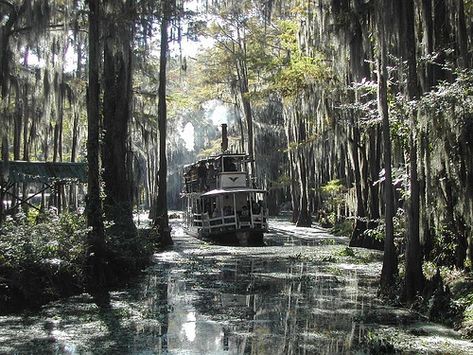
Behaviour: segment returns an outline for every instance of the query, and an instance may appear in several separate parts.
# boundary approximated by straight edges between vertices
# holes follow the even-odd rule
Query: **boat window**
[[[239,165],[236,159],[232,157],[223,157],[224,163],[224,172],[227,172],[238,171],[238,165]]]

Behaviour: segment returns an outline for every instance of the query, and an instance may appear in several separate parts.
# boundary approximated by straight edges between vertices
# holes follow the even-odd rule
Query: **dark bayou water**
[[[456,333],[444,327],[426,322],[408,311],[384,306],[376,297],[376,289],[381,267],[379,253],[346,248],[347,239],[335,237],[318,228],[297,228],[284,220],[273,221],[264,247],[236,247],[212,245],[185,235],[180,220],[173,220],[174,250],[155,255],[153,264],[127,289],[112,293],[109,307],[98,307],[88,295],[81,295],[47,305],[37,312],[13,316],[0,317],[0,353],[44,353],[71,354],[94,353],[140,354],[316,354],[397,352],[402,353],[473,353],[473,344],[460,339]]]

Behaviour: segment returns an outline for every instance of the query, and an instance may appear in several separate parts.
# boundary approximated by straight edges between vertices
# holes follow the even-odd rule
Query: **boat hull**
[[[225,245],[253,246],[264,246],[264,238],[263,240],[265,230],[237,230],[225,231],[204,235],[196,228],[191,227],[185,229],[187,234],[191,236],[214,244]]]

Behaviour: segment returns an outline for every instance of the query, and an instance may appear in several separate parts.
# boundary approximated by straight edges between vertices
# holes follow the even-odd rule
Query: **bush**
[[[0,256],[7,267],[21,270],[28,267],[41,265],[49,261],[57,263],[78,264],[83,264],[85,253],[86,238],[88,230],[83,216],[72,214],[65,214],[60,217],[54,215],[54,213],[50,213],[43,217],[41,222],[37,224],[31,223],[31,220],[20,216],[15,220],[7,221],[4,225],[0,227]]]
[[[438,265],[447,266],[451,266],[456,264],[456,249],[458,245],[458,241],[459,239],[455,232],[446,227],[442,225],[436,231],[435,236],[433,242],[433,249],[431,254],[435,256],[433,261]]]
[[[0,228],[0,302],[5,304],[1,309],[5,309],[9,306],[18,306],[23,303],[34,306],[61,295],[70,294],[81,288],[84,278],[83,272],[85,263],[87,230],[84,217],[76,214],[66,214],[59,216],[52,210],[37,216],[37,225],[32,218],[21,213],[4,223]]]
[[[353,230],[353,223],[351,220],[344,218],[339,221],[335,224],[331,230],[331,234],[332,233],[336,236],[343,236],[350,237],[351,234]]]
[[[87,266],[88,229],[84,215],[66,213],[59,216],[53,209],[45,213],[41,213],[36,216],[19,214],[4,223],[0,228],[0,310],[4,312],[20,308],[38,306],[59,297],[72,295],[85,289]],[[106,268],[106,288],[114,287],[133,276],[149,263],[151,255],[156,248],[155,242],[146,231],[141,230],[131,236],[112,234],[108,228],[105,236],[106,252],[105,260]]]

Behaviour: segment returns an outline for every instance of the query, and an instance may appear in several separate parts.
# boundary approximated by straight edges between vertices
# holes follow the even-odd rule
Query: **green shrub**
[[[456,251],[455,253],[458,243],[458,238],[454,231],[451,230],[445,226],[440,226],[436,232],[433,242],[433,249],[431,254],[435,256],[433,261],[439,265],[448,266],[455,265]]]
[[[19,214],[5,222],[0,228],[0,311],[9,309],[22,308],[26,306],[37,306],[56,298],[73,294],[84,290],[87,270],[87,236],[89,231],[84,215],[66,213],[59,216],[54,210],[38,214],[35,219],[23,213]],[[156,248],[155,242],[146,231],[139,231],[131,236],[112,234],[108,230],[105,237],[106,249],[106,287],[111,287],[127,280],[130,276],[134,275],[149,263],[150,256]]]
[[[4,310],[10,307],[20,307],[24,305],[35,306],[62,295],[67,295],[77,291],[83,286],[87,235],[88,230],[83,216],[72,214],[66,214],[59,216],[53,212],[41,213],[36,220],[40,223],[34,224],[34,218],[30,218],[22,213],[7,221],[0,228],[0,277],[2,281],[0,285],[0,302]]]
[[[335,224],[331,230],[331,234],[332,233],[337,236],[344,236],[348,237],[352,234],[353,230],[353,221],[345,218],[339,221]]]
[[[0,227],[0,256],[5,262],[7,266],[17,269],[21,269],[29,266],[38,265],[42,265],[46,261],[64,262],[70,264],[81,264],[85,254],[85,245],[88,230],[83,216],[72,214],[66,214],[59,216],[49,215],[37,224],[33,224],[31,219],[20,216],[15,220],[8,221]]]

